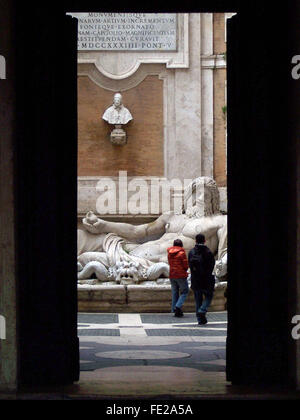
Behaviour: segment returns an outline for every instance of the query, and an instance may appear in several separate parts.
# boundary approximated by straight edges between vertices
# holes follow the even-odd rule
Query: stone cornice
[[[201,58],[201,67],[204,69],[215,69],[226,68],[226,62],[225,58],[223,54],[222,55],[218,54],[219,55],[212,55],[206,56],[208,55],[202,55]]]

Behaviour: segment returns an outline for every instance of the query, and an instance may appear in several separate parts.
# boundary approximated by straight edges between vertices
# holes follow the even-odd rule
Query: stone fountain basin
[[[121,313],[150,313],[157,312],[168,313],[171,309],[171,287],[168,279],[159,279],[156,281],[146,281],[140,284],[134,285],[118,285],[112,282],[98,283],[97,280],[92,279],[90,280],[84,280],[84,284],[78,283],[78,312]],[[226,310],[226,300],[224,293],[227,287],[227,282],[216,283],[214,296],[209,311],[222,311]],[[183,307],[184,312],[195,312],[194,294],[191,289]]]

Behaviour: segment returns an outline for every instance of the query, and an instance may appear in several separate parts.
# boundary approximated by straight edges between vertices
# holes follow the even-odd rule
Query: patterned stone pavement
[[[150,401],[182,403],[191,402],[195,414],[202,415],[202,400],[247,399],[251,400],[264,399],[300,399],[299,392],[278,390],[272,388],[246,387],[237,387],[226,381],[226,365],[225,354],[227,318],[227,312],[208,312],[208,325],[198,327],[194,313],[185,313],[184,318],[175,318],[170,314],[104,314],[78,313],[78,334],[80,341],[80,365],[81,369],[79,381],[72,384],[44,389],[26,388],[16,398],[21,399],[63,399],[74,400],[78,399],[89,400],[93,399],[102,400],[102,413],[114,404],[123,404],[136,407],[142,402]]]
[[[78,333],[80,340],[80,360],[81,372],[90,372],[101,369],[136,366],[152,366],[190,368],[205,372],[225,373],[225,346],[227,327],[227,312],[208,312],[207,317],[209,322],[204,326],[198,326],[194,313],[185,313],[184,318],[176,318],[171,314],[96,314],[78,313]]]
[[[79,381],[73,384],[44,390],[28,389],[17,397],[22,399],[96,399],[105,401],[104,409],[114,401],[123,401],[128,405],[128,399],[133,406],[137,400],[150,401],[189,400],[193,401],[207,399],[215,400],[224,399],[299,399],[299,393],[254,387],[235,387],[226,381],[225,367],[227,312],[207,313],[209,323],[204,326],[198,326],[194,313],[186,313],[183,318],[175,318],[170,314],[104,314],[78,313],[78,332],[80,344],[81,371]],[[202,403],[193,407],[198,414],[202,412]]]

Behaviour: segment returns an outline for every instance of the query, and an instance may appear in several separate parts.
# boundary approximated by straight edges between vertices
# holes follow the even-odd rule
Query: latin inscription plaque
[[[75,13],[70,13],[78,18],[78,50],[82,51],[91,50],[99,50],[116,51],[129,50],[168,51],[176,51],[177,45],[177,26],[176,13]]]

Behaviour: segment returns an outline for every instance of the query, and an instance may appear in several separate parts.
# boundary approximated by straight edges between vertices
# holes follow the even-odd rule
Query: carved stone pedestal
[[[111,133],[110,137],[110,141],[114,144],[118,145],[122,145],[126,144],[127,140],[126,136],[126,132],[121,127],[121,125],[116,125],[114,130]]]

